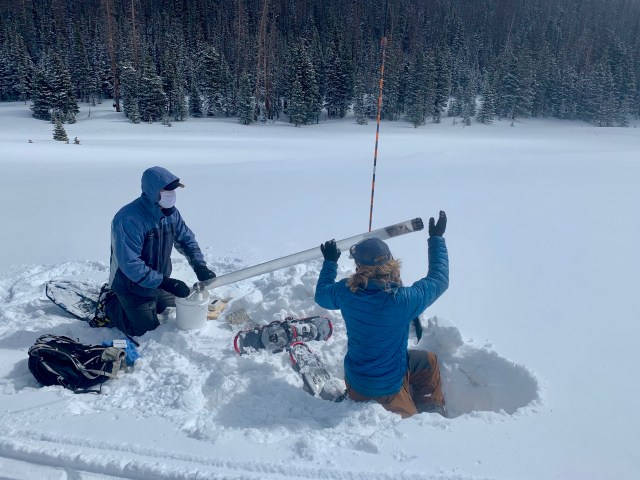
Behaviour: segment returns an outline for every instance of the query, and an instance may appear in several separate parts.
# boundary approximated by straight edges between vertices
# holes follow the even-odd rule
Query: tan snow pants
[[[423,412],[436,412],[444,414],[444,407],[445,403],[441,388],[440,371],[437,356],[431,352],[411,350],[408,353],[408,366],[400,391],[392,395],[380,397],[367,397],[357,392],[347,383],[347,391],[350,398],[358,402],[374,400],[381,404],[387,410],[399,414],[404,418]]]

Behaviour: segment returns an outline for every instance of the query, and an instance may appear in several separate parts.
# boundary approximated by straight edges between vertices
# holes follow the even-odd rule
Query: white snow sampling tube
[[[276,259],[230,273],[219,276],[207,281],[201,282],[196,282],[193,287],[194,291],[210,290],[222,286],[301,263],[322,258],[320,246]],[[369,232],[343,239],[336,242],[338,248],[343,251],[349,251],[350,247],[364,239],[374,237],[383,240],[422,230],[424,226],[420,217],[392,225]]]

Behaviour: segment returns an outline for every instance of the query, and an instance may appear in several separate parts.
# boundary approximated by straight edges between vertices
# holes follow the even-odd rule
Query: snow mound
[[[232,347],[234,332],[224,319],[212,320],[202,330],[182,331],[175,324],[175,309],[168,309],[163,326],[139,338],[141,356],[133,371],[103,385],[101,395],[76,395],[60,387],[41,388],[27,370],[27,350],[41,334],[49,333],[77,338],[84,343],[98,343],[122,336],[114,329],[92,329],[84,322],[71,318],[44,296],[44,283],[53,279],[84,281],[98,286],[106,279],[107,266],[98,262],[76,262],[59,265],[15,267],[0,282],[0,395],[6,412],[0,449],[15,459],[36,457],[48,463],[48,449],[39,443],[54,444],[62,463],[71,462],[78,449],[101,449],[113,453],[125,448],[127,461],[134,466],[132,456],[158,456],[153,449],[140,446],[140,436],[161,437],[169,430],[184,437],[179,446],[187,450],[190,439],[201,446],[247,441],[269,451],[270,446],[285,447],[306,460],[331,463],[329,452],[333,447],[374,454],[395,437],[394,428],[402,420],[374,403],[334,403],[315,398],[303,391],[301,378],[293,371],[287,353],[270,354],[265,351],[240,357]],[[430,317],[422,341],[412,348],[433,350],[439,356],[449,417],[492,412],[512,414],[540,398],[536,379],[526,368],[506,360],[493,351],[464,343],[457,327],[445,318]],[[320,268],[320,262],[300,265],[213,291],[214,296],[231,299],[225,313],[242,308],[258,324],[291,317],[326,315],[334,322],[334,334],[327,342],[309,342],[332,375],[335,389],[343,388],[342,358],[346,349],[346,331],[338,312],[323,310],[314,303],[313,295]],[[77,466],[94,471],[110,471],[118,455],[94,456],[79,453]],[[174,275],[186,281],[195,281],[187,263],[176,262]],[[172,458],[189,462],[204,462],[196,453],[172,451]],[[448,421],[432,413],[418,415],[436,426]],[[117,434],[124,428],[128,436],[136,429],[135,442]],[[216,271],[230,268],[211,262]]]
[[[524,367],[504,359],[488,348],[477,348],[470,344],[464,344],[459,329],[449,320],[435,316],[428,319],[428,325],[418,348],[435,352],[440,361],[444,395],[447,403],[448,415],[454,417],[467,413],[486,411],[502,412],[513,414],[520,408],[539,400],[539,386],[534,374]]]

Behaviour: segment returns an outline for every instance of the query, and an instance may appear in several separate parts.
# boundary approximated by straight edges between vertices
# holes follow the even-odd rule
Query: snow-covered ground
[[[31,118],[27,105],[0,102],[0,162],[3,223],[0,266],[0,478],[19,479],[381,479],[636,479],[640,474],[638,455],[638,348],[640,309],[636,293],[640,268],[640,129],[599,129],[581,123],[541,120],[462,127],[445,118],[443,124],[418,128],[399,122],[381,124],[373,229],[420,216],[426,220],[444,208],[449,218],[446,237],[451,261],[451,288],[423,315],[455,323],[432,328],[415,348],[435,350],[440,356],[450,419],[427,413],[404,420],[374,404],[332,403],[307,395],[285,354],[237,356],[232,346],[234,331],[223,321],[211,321],[200,331],[178,330],[173,312],[157,330],[140,337],[140,357],[133,371],[103,385],[102,395],[76,395],[59,387],[40,388],[27,369],[27,350],[42,333],[66,334],[91,344],[113,338],[117,331],[93,328],[68,316],[44,297],[44,283],[51,279],[78,279],[100,284],[108,277],[109,224],[115,211],[139,195],[140,176],[147,167],[160,164],[178,175],[187,186],[178,193],[178,206],[218,275],[368,230],[375,124],[357,126],[349,119],[300,128],[284,123],[244,127],[228,119],[196,119],[172,125],[131,125],[105,105],[82,108],[76,124],[66,126],[69,138],[79,137],[80,146],[52,141],[53,125]],[[336,327],[330,341],[309,344],[339,380],[347,340],[340,316],[314,305],[313,294],[321,263],[310,262],[213,290],[216,296],[233,298],[226,312],[244,308],[257,323],[293,316],[328,315]],[[395,256],[403,261],[403,281],[408,284],[427,273],[425,231],[388,241]],[[196,276],[176,252],[175,275],[191,284]],[[348,276],[354,265],[343,253],[339,275]]]

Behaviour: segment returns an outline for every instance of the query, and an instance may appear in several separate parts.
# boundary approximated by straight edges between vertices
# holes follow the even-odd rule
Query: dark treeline
[[[0,0],[0,101],[30,100],[35,118],[73,123],[80,102],[97,103],[107,99],[133,122],[180,121],[192,116],[236,116],[242,124],[285,117],[297,125],[317,122],[324,107],[329,118],[342,118],[351,108],[359,124],[375,117],[379,84],[382,38],[386,27],[386,59],[382,119],[405,120],[417,126],[429,121],[439,122],[445,114],[470,125],[472,117],[489,124],[494,118],[549,117],[584,120],[600,126],[626,126],[630,118],[640,116],[640,0],[391,0],[385,17],[385,0]]]

